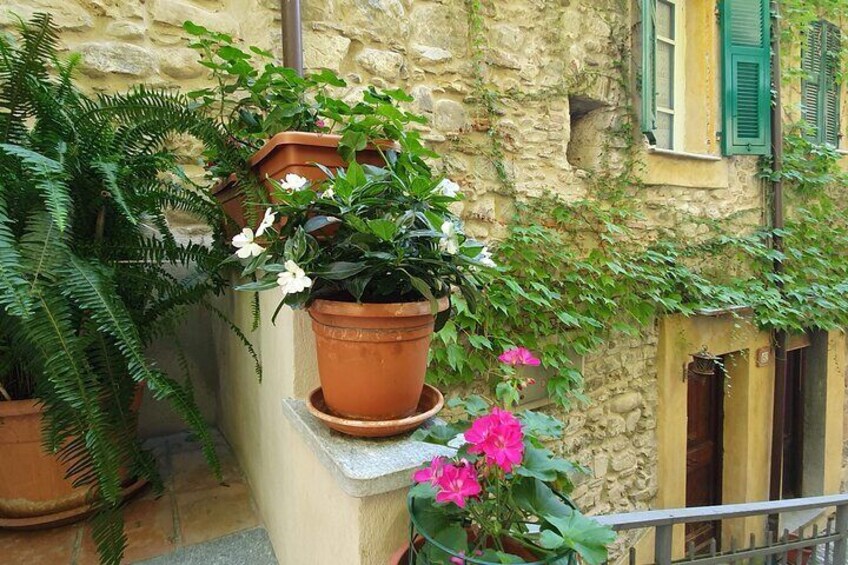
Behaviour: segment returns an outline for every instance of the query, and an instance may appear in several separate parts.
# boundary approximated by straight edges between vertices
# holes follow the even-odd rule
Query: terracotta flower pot
[[[281,132],[272,137],[254,154],[249,163],[260,179],[270,179],[281,180],[288,174],[297,174],[312,181],[320,181],[327,178],[316,163],[332,169],[343,168],[346,164],[338,153],[340,135],[303,132]],[[240,227],[245,227],[246,223],[243,207],[245,196],[234,174],[218,183],[213,189],[214,196],[220,201],[225,212]],[[357,162],[379,166],[384,165],[384,160],[376,148],[370,146],[357,153]],[[272,183],[265,182],[272,202]],[[261,217],[264,210],[257,209],[257,217]]]
[[[315,300],[309,309],[316,340],[319,373],[324,399],[328,408],[337,415],[350,419],[386,421],[408,417],[415,412],[423,389],[429,348],[435,321],[429,301],[402,303],[375,304],[322,300]],[[439,310],[445,310],[448,306],[447,297],[439,300]]]
[[[91,488],[76,487],[66,478],[67,466],[54,455],[44,451],[42,435],[44,408],[37,400],[0,401],[0,488],[0,528],[37,528],[64,524],[84,518],[90,511]],[[128,478],[124,482],[126,495],[143,486],[144,482],[134,482]],[[141,403],[141,388],[132,403],[132,410],[138,413]]]

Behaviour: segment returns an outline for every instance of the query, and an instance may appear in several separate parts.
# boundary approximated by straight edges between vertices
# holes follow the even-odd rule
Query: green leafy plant
[[[418,439],[457,448],[453,457],[437,457],[414,475],[415,484],[410,491],[410,512],[415,532],[424,538],[420,547],[412,544],[413,563],[440,565],[463,563],[521,563],[543,561],[547,563],[567,565],[575,553],[588,565],[599,565],[607,560],[607,546],[616,539],[612,530],[583,515],[569,498],[573,475],[587,472],[581,467],[556,456],[544,443],[562,437],[562,422],[545,414],[527,411],[517,415],[497,407],[492,408],[479,395],[463,399],[451,399],[450,406],[463,409],[467,418],[415,432]]]
[[[126,472],[162,486],[152,455],[142,447],[134,429],[136,416],[129,408],[138,387],[148,388],[156,399],[168,400],[199,440],[214,473],[221,474],[209,431],[188,387],[163,373],[146,355],[145,347],[158,337],[172,335],[190,307],[204,306],[221,315],[206,299],[225,286],[218,267],[227,254],[219,248],[175,240],[163,211],[170,208],[192,214],[214,226],[221,225],[221,212],[214,201],[189,183],[167,141],[175,135],[192,135],[234,162],[239,158],[224,132],[213,122],[190,110],[190,102],[181,95],[138,88],[126,94],[91,98],[78,89],[72,78],[79,57],[57,58],[58,38],[49,16],[41,14],[20,25],[18,37],[0,36],[0,285],[0,347],[4,355],[0,383],[7,399],[37,398],[45,407],[45,447],[69,465],[69,476],[78,487],[91,488],[94,495],[93,535],[103,563],[119,563],[126,543],[121,520],[121,488]]]
[[[424,122],[424,118],[398,107],[397,102],[408,102],[413,99],[400,90],[379,91],[372,87],[366,88],[359,102],[349,103],[332,94],[343,91],[347,84],[329,69],[300,76],[294,70],[279,63],[271,53],[256,46],[242,47],[231,35],[213,31],[189,21],[184,23],[184,29],[192,38],[190,45],[200,55],[200,64],[210,69],[214,85],[188,93],[203,111],[218,118],[233,137],[241,144],[247,156],[258,149],[267,139],[280,132],[293,131],[342,134],[338,151],[347,162],[371,140],[403,140],[406,149],[412,149],[418,154],[426,153],[416,132],[407,131],[407,124]],[[207,155],[214,176],[225,177],[234,171],[230,163],[219,159],[213,148]]]
[[[270,207],[256,232],[248,227],[232,241],[244,266],[243,275],[256,277],[257,281],[239,286],[239,290],[256,291],[275,288],[283,290],[281,305],[303,306],[317,298],[372,302],[396,302],[430,300],[436,313],[438,298],[450,295],[452,286],[459,288],[467,301],[474,305],[479,284],[478,273],[493,266],[486,247],[463,234],[461,221],[449,211],[449,205],[458,199],[457,186],[450,181],[433,176],[425,165],[411,156],[387,151],[385,167],[361,166],[354,162],[345,170],[335,171],[325,170],[328,180],[313,185],[303,177],[289,175],[276,187],[275,199],[279,204]],[[278,215],[286,221],[280,225]]]

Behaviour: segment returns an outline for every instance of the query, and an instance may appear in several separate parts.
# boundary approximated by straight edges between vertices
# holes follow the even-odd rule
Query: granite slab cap
[[[393,438],[377,439],[354,438],[331,430],[310,414],[304,400],[284,399],[282,403],[283,413],[323,465],[335,478],[344,492],[353,497],[360,498],[375,495],[408,487],[411,483],[411,476],[414,470],[434,457],[441,455],[451,456],[456,452],[448,447],[412,440],[408,434]]]

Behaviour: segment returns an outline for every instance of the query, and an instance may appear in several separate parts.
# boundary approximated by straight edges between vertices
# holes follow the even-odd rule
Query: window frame
[[[670,98],[672,108],[659,106],[656,74],[653,82],[655,99],[654,106],[657,117],[661,114],[671,116],[670,146],[666,147],[659,144],[655,136],[653,146],[659,149],[675,151],[684,151],[685,102],[686,84],[685,61],[685,2],[681,0],[656,0],[656,8],[658,13],[660,4],[665,3],[671,7],[672,15],[672,26],[673,37],[667,37],[660,34],[659,27],[654,20],[654,52],[659,54],[659,42],[671,47],[672,59],[670,71]],[[654,68],[656,73],[658,66],[655,61]]]

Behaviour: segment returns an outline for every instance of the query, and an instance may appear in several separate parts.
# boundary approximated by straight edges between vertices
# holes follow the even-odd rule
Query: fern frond
[[[14,143],[25,139],[27,130],[26,121],[32,110],[32,103],[29,93],[29,88],[33,81],[41,81],[47,78],[49,63],[55,56],[58,43],[58,35],[52,24],[51,15],[37,12],[28,23],[21,23],[19,30],[21,38],[20,45],[15,48],[5,39],[0,40],[0,51],[4,63],[0,67],[0,135],[0,141],[7,143]]]
[[[31,173],[34,186],[43,193],[47,207],[60,231],[64,231],[66,227],[70,213],[71,205],[70,191],[67,185],[67,176],[61,162],[18,145],[2,143],[0,147],[0,151],[19,158],[25,169]],[[63,148],[59,153],[64,153]]]
[[[114,282],[105,270],[92,265],[77,257],[70,257],[64,279],[63,293],[71,298],[99,324],[99,330],[111,336],[126,362],[129,376],[138,383],[146,385],[157,399],[168,399],[176,411],[197,437],[210,467],[220,476],[220,465],[208,427],[190,394],[174,380],[169,378],[153,366],[145,357],[142,343],[131,317],[114,290]]]
[[[20,254],[13,235],[8,225],[9,221],[4,200],[0,197],[0,305],[6,308],[10,314],[25,319],[29,318],[32,310],[32,300],[28,290],[29,286],[23,275],[23,268]]]
[[[263,372],[261,361],[251,342],[243,332],[227,315],[214,305],[207,301],[203,304],[206,309],[214,314],[219,320],[223,322],[242,344],[248,352],[254,363],[254,369],[258,377],[259,382],[262,382]]]

